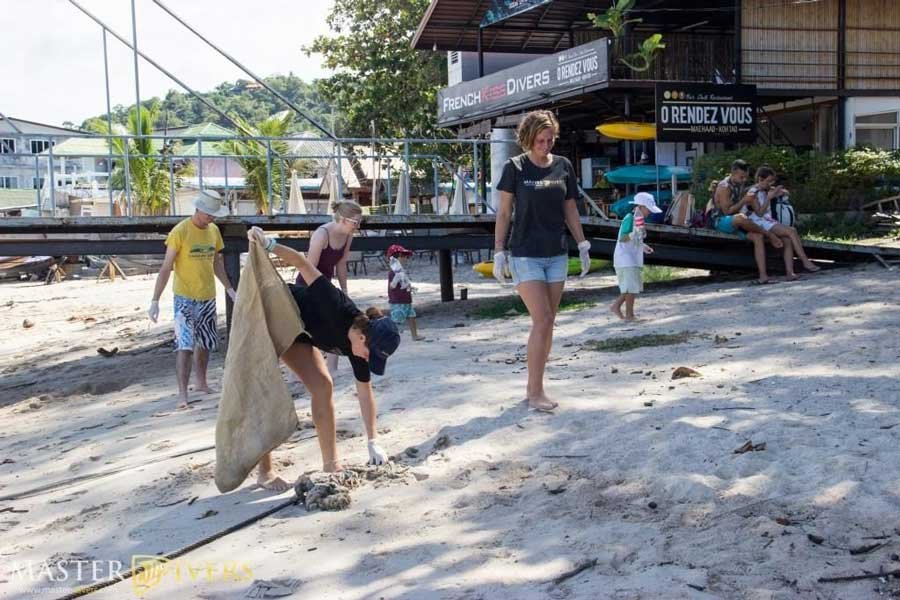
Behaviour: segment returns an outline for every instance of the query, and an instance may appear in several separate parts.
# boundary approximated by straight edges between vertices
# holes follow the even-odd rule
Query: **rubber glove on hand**
[[[584,240],[578,244],[579,255],[581,266],[581,271],[579,277],[584,277],[589,272],[591,264],[590,261],[590,254],[591,244],[588,240]]]
[[[381,465],[387,463],[389,460],[387,454],[378,445],[375,440],[369,440],[368,443],[369,460],[367,464],[374,465]]]
[[[248,230],[248,240],[252,242],[260,243],[267,252],[271,252],[275,245],[275,239],[267,237],[261,228],[254,226]]]
[[[505,285],[507,283],[505,279],[510,277],[508,253],[505,251],[495,251],[493,262],[493,276],[501,285]]]
[[[157,300],[152,300],[150,306],[148,310],[148,316],[152,322],[156,323],[158,319],[159,313],[159,304]]]

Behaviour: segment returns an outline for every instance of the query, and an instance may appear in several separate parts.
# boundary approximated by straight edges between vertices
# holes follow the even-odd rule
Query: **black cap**
[[[399,346],[401,338],[396,324],[389,317],[382,317],[370,321],[367,334],[369,353],[369,367],[371,372],[380,376],[385,372],[387,358],[393,354]]]

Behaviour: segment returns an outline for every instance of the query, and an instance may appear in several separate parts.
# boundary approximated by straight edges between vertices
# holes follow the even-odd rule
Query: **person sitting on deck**
[[[794,271],[793,264],[795,254],[801,261],[805,269],[810,272],[815,272],[821,269],[808,258],[803,248],[802,242],[796,229],[780,223],[771,216],[770,212],[771,202],[787,192],[782,185],[775,185],[776,179],[776,172],[768,166],[762,166],[757,169],[755,177],[756,183],[746,193],[747,204],[744,209],[750,220],[765,230],[767,234],[771,232],[781,238],[784,244],[784,257],[786,274],[789,280],[795,280],[799,278]]]
[[[730,175],[717,184],[713,199],[713,205],[710,215],[710,222],[715,229],[720,232],[739,235],[743,239],[749,239],[754,245],[754,256],[758,271],[758,283],[763,284],[775,282],[767,275],[764,236],[768,238],[773,247],[780,249],[785,245],[774,232],[767,232],[742,212],[749,202],[748,197],[743,194],[743,185],[747,179],[749,167],[745,161],[738,159],[733,162]]]

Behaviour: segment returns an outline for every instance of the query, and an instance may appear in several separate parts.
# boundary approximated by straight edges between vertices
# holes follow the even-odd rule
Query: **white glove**
[[[387,463],[389,459],[386,453],[378,445],[375,440],[369,440],[368,443],[369,460],[367,464],[376,465],[381,465]]]
[[[232,288],[227,288],[226,291],[227,296],[231,299],[233,303],[236,303],[236,293],[234,289]]]
[[[152,322],[156,323],[158,319],[159,313],[159,302],[156,300],[152,300],[150,306],[148,310],[148,316]]]
[[[256,226],[252,226],[248,231],[248,240],[251,242],[256,242],[262,245],[267,252],[271,252],[276,243],[275,238],[271,238],[266,236],[262,229]]]
[[[591,244],[589,240],[584,240],[578,244],[579,255],[581,266],[581,271],[579,277],[584,277],[589,272],[591,264],[590,259],[590,254]]]
[[[504,251],[494,251],[493,268],[493,277],[502,285],[506,284],[505,278],[511,277],[509,270],[508,252]]]

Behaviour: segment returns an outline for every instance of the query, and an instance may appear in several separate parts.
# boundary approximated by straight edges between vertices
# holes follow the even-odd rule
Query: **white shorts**
[[[768,214],[765,216],[760,216],[755,213],[748,214],[748,216],[751,221],[763,229],[764,231],[768,232],[778,223],[771,218]]]
[[[615,271],[617,275],[619,287],[622,294],[639,294],[643,291],[642,272],[642,267],[615,267]]]

